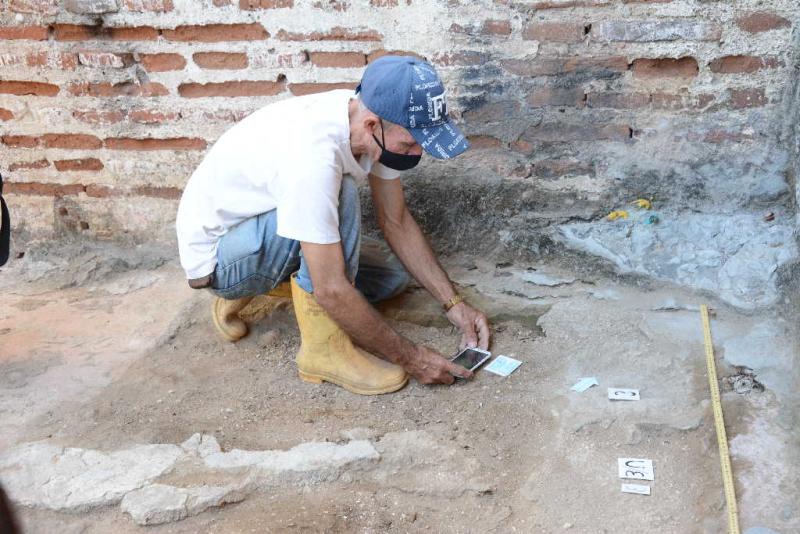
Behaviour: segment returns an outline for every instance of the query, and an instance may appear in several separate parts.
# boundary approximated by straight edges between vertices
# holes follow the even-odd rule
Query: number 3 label
[[[654,480],[654,473],[652,461],[647,459],[625,458],[618,458],[618,466],[619,478],[625,479]]]

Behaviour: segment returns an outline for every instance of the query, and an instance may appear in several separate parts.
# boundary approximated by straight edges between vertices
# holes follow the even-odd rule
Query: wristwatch
[[[463,295],[457,294],[442,305],[445,312],[449,312],[454,306],[464,301]]]

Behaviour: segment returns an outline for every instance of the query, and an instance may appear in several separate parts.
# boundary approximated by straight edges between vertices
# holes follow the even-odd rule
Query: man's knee
[[[411,282],[412,278],[402,265],[398,261],[398,265],[392,265],[392,269],[386,271],[381,290],[381,294],[375,296],[377,301],[390,299],[401,294],[407,289]]]

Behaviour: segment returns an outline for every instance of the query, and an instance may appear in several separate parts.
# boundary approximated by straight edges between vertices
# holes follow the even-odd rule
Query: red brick
[[[133,189],[132,193],[136,195],[155,198],[170,199],[175,200],[180,199],[182,193],[181,189],[174,187],[160,187],[147,185],[145,186],[138,186]]]
[[[650,99],[652,108],[658,110],[676,111],[677,110],[703,110],[716,100],[716,96],[712,94],[699,94],[691,95],[687,92],[683,92],[678,94],[658,91],[651,94]]]
[[[98,159],[94,158],[86,158],[82,159],[58,160],[53,162],[58,171],[98,171],[103,169],[104,167],[103,163]]]
[[[370,6],[375,7],[397,7],[399,4],[398,0],[370,0]]]
[[[178,87],[178,91],[181,96],[188,98],[217,97],[237,97],[260,96],[271,96],[279,94],[285,90],[285,81],[229,81],[228,82],[212,83],[203,84],[199,83],[183,83]]]
[[[587,124],[543,123],[527,129],[521,140],[528,141],[557,142],[584,141],[609,140],[620,141],[629,139],[632,131],[628,125],[608,124],[603,125]]]
[[[206,52],[205,52],[199,52],[192,55],[195,64],[204,69],[226,70],[243,69],[248,67],[248,59],[245,53]]]
[[[512,30],[511,24],[509,20],[485,20],[481,28],[481,33],[485,35],[498,35],[507,36],[511,34]]]
[[[119,196],[118,192],[110,187],[105,185],[95,184],[89,184],[85,186],[85,194],[89,197],[101,198],[105,198],[115,196]]]
[[[186,60],[182,55],[175,53],[158,53],[154,54],[139,54],[139,61],[145,69],[150,72],[159,72],[179,70],[183,69],[186,65]]]
[[[27,65],[33,67],[44,67],[65,70],[75,70],[78,65],[79,59],[77,54],[65,52],[46,51],[28,53],[25,60]]]
[[[121,122],[125,118],[125,114],[121,111],[110,111],[88,110],[75,110],[71,113],[73,117],[82,122],[90,124],[113,124]]]
[[[0,108],[0,121],[8,121],[13,119],[14,115],[12,111],[4,108]]]
[[[350,7],[349,0],[318,0],[313,5],[314,8],[321,9],[331,10],[339,12],[347,11]]]
[[[207,120],[213,121],[234,122],[238,122],[252,113],[252,110],[217,110],[209,112],[210,111],[203,112],[203,118]]]
[[[644,107],[650,104],[650,95],[643,93],[628,93],[602,92],[600,93],[589,93],[587,96],[587,105],[591,108],[633,109]]]
[[[705,108],[716,100],[716,95],[712,94],[698,94],[697,97],[697,104],[692,106],[694,108]]]
[[[740,131],[712,130],[705,133],[702,139],[704,143],[719,144],[729,142],[739,143],[744,141],[753,140],[753,134],[746,134]]]
[[[557,9],[580,7],[594,7],[608,5],[611,0],[551,0],[547,1],[536,2],[529,6],[534,10]]]
[[[356,82],[343,82],[341,83],[301,83],[289,84],[289,89],[293,95],[298,96],[324,92],[336,89],[354,89],[359,84]]]
[[[659,92],[651,94],[651,103],[654,109],[665,110],[677,110],[684,109],[687,107],[683,95],[674,94]]]
[[[35,148],[39,146],[41,141],[39,137],[20,135],[3,135],[0,139],[4,145],[15,148]]]
[[[743,30],[749,33],[758,33],[781,28],[787,28],[791,26],[791,22],[787,19],[776,14],[767,12],[756,12],[740,17],[736,21],[737,25]]]
[[[59,7],[59,0],[9,0],[8,6],[11,12],[30,14],[43,15],[54,15],[58,13]]]
[[[0,28],[0,40],[48,40],[48,28],[43,26],[5,26]]]
[[[41,137],[43,143],[46,148],[71,149],[97,149],[102,147],[102,141],[95,136],[86,134],[44,134]]]
[[[184,137],[182,138],[172,138],[166,139],[146,138],[142,139],[130,138],[109,138],[105,139],[105,144],[106,148],[114,150],[149,151],[158,150],[204,150],[207,145],[205,139]]]
[[[164,112],[156,110],[137,110],[129,112],[129,117],[133,122],[145,124],[157,124],[172,121],[178,118],[179,114],[175,112]]]
[[[284,8],[291,8],[295,6],[293,0],[239,0],[239,5],[240,9],[245,10],[271,9]]]
[[[750,88],[746,89],[729,89],[730,104],[732,108],[737,109],[756,107],[760,107],[768,104],[768,100],[765,95],[765,92],[763,88]]]
[[[134,62],[131,54],[118,54],[106,52],[92,51],[82,51],[78,53],[78,59],[81,65],[97,68],[123,68],[129,66]]]
[[[530,59],[519,59],[507,60],[502,63],[504,68],[514,74],[522,76],[558,76],[566,74],[578,73],[585,74],[591,77],[606,77],[618,75],[628,70],[628,63],[625,57],[617,56],[592,58],[582,57],[550,57]]]
[[[226,24],[192,25],[179,26],[173,30],[162,30],[162,34],[164,38],[171,41],[192,42],[210,42],[243,41],[263,40],[269,37],[269,33],[264,28],[261,24],[254,23],[246,24]]]
[[[712,72],[727,74],[728,73],[751,73],[763,69],[774,68],[779,66],[783,66],[783,62],[773,57],[762,57],[737,55],[739,56],[727,56],[715,59],[709,65]]]
[[[125,10],[135,12],[148,12],[159,13],[170,12],[174,10],[173,0],[122,0],[122,5]]]
[[[585,27],[583,24],[552,22],[535,22],[525,26],[522,35],[524,40],[532,40],[554,42],[579,42],[583,40],[585,35]]]
[[[47,96],[56,96],[59,92],[58,86],[49,83],[25,81],[4,81],[0,80],[0,94],[12,94],[20,96],[24,95]]]
[[[54,40],[64,41],[105,40],[128,41],[140,41],[157,40],[159,31],[152,27],[114,27],[94,26],[67,24],[54,24]]]
[[[498,139],[494,137],[490,136],[479,135],[477,136],[469,136],[468,140],[470,144],[470,149],[474,149],[478,150],[483,149],[489,149],[498,148],[502,146],[502,142]]]
[[[410,51],[398,50],[392,50],[378,49],[380,50],[375,50],[369,53],[367,57],[367,63],[370,63],[375,60],[386,55],[397,55],[412,56],[420,59],[425,60],[427,59],[415,52]]]
[[[559,160],[545,160],[534,163],[532,171],[532,174],[538,177],[547,179],[570,175],[594,175],[595,171],[592,165],[574,160]]]
[[[536,147],[534,143],[520,139],[511,143],[510,147],[517,152],[527,155],[532,155],[532,154]]]
[[[17,162],[10,165],[8,169],[11,173],[18,170],[37,169],[45,168],[50,166],[50,162],[46,159],[41,159],[34,161],[29,161]]]
[[[679,59],[667,58],[652,59],[646,58],[642,58],[634,60],[632,66],[633,76],[639,78],[659,78],[666,77],[691,78],[698,75],[699,69],[697,62],[694,58],[690,57],[677,58]]]
[[[311,52],[309,56],[311,63],[318,67],[345,68],[352,68],[365,66],[367,61],[365,54],[360,52]]]
[[[94,184],[85,185],[85,192],[87,196],[99,198],[118,197],[130,197],[135,196],[168,199],[179,199],[182,193],[181,189],[173,187],[143,186],[138,186],[131,189],[117,189],[106,185]]]
[[[383,38],[382,34],[374,30],[353,30],[342,27],[335,27],[325,32],[314,32],[305,34],[289,32],[285,30],[280,30],[277,35],[278,39],[286,41],[325,41],[329,40],[338,41],[381,41]]]
[[[81,184],[70,184],[64,185],[60,184],[33,182],[8,182],[6,192],[21,195],[54,196],[59,197],[69,195],[76,195],[85,191],[85,186]]]
[[[225,6],[232,5],[233,1],[231,0],[213,0],[213,5],[216,7],[223,7]]]
[[[536,108],[541,107],[584,107],[585,96],[582,88],[560,88],[542,87],[533,89],[527,100],[528,104],[532,107]]]
[[[169,92],[166,87],[159,83],[151,82],[143,85],[136,83],[126,82],[117,84],[113,84],[107,82],[95,83],[85,83],[75,83],[69,84],[67,88],[70,93],[75,96],[105,97],[128,96],[154,97],[161,96],[167,96]]]
[[[438,65],[447,66],[457,65],[462,66],[471,66],[482,65],[487,62],[488,54],[484,52],[474,51],[460,51],[458,52],[437,54],[433,59],[433,63]]]

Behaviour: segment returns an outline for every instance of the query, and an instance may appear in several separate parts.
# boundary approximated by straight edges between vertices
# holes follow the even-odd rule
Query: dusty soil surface
[[[17,509],[27,532],[264,532],[690,532],[725,532],[725,507],[707,383],[698,303],[706,302],[717,311],[712,326],[721,377],[742,371],[725,359],[726,346],[765,351],[750,333],[768,328],[777,353],[753,371],[766,388],[739,393],[725,386],[724,399],[743,527],[766,526],[784,532],[800,532],[797,409],[797,356],[795,324],[770,311],[749,316],[675,287],[633,284],[602,276],[590,280],[553,263],[499,264],[462,257],[445,258],[445,266],[470,300],[490,315],[494,329],[492,351],[525,362],[507,379],[480,370],[475,380],[448,387],[426,387],[413,382],[396,394],[363,398],[329,384],[313,385],[299,381],[293,359],[300,343],[290,301],[259,299],[244,313],[251,324],[250,336],[233,345],[218,337],[210,320],[211,294],[187,288],[178,266],[161,251],[79,247],[68,254],[42,251],[11,262],[0,274],[0,451],[41,440],[63,446],[112,451],[140,444],[180,443],[196,432],[214,435],[224,450],[286,450],[303,443],[368,439],[381,453],[381,459],[326,479],[296,477],[249,494],[242,502],[211,509],[180,521],[142,528],[113,504],[73,514],[28,505]],[[459,339],[428,294],[416,287],[381,309],[392,325],[409,338],[452,355]],[[651,496],[621,494],[617,469],[618,457],[652,458],[655,470]],[[614,402],[607,400],[606,387],[639,388],[641,402]],[[569,387],[585,376],[596,376],[600,385],[578,394]],[[164,475],[161,482],[204,484],[210,481],[173,474]]]

